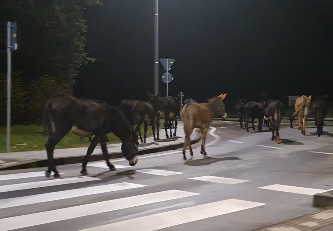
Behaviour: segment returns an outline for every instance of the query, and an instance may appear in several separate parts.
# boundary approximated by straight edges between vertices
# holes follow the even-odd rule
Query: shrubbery
[[[63,89],[68,89],[53,78],[46,76],[42,76],[34,80],[32,80],[26,83],[23,83],[20,73],[13,73],[12,77],[11,106],[11,118],[12,124],[40,123],[42,118],[43,108],[47,99],[53,94],[60,93],[65,93]],[[7,104],[7,76],[3,75],[0,75],[0,109],[3,113],[0,114],[0,125],[5,125],[7,116],[6,112]]]

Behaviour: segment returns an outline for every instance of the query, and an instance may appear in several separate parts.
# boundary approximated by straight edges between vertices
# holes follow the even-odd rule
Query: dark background
[[[286,101],[288,95],[315,94],[326,94],[332,92],[333,82],[333,0],[253,0],[249,1],[231,0],[159,0],[159,32],[160,58],[176,58],[171,71],[175,79],[169,84],[169,95],[175,95],[180,91],[184,92],[186,98],[190,97],[202,102],[214,95],[224,92],[228,92],[227,100],[242,98],[258,99],[262,91],[268,91],[272,97]],[[145,91],[153,93],[154,35],[154,0],[102,0],[103,5],[91,8],[85,13],[88,25],[87,46],[91,56],[97,58],[96,62],[82,69],[74,86],[74,95],[79,97],[103,99],[114,105],[118,105],[123,98],[146,100]],[[165,85],[161,80],[164,69],[160,64],[160,94],[165,97]]]

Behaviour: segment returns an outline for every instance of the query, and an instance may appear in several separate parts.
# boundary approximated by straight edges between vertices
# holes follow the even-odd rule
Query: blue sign
[[[14,21],[11,25],[11,31],[10,29],[11,39],[10,37],[11,41],[10,43],[11,47],[11,50],[15,51],[15,49],[16,51],[18,47],[17,42],[17,23],[15,22]]]

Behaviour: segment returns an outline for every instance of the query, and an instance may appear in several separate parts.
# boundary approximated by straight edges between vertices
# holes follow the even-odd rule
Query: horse
[[[253,130],[255,130],[254,121],[255,118],[258,118],[258,128],[259,132],[263,132],[262,131],[264,116],[265,111],[264,113],[265,106],[264,108],[264,103],[262,102],[249,101],[245,106],[245,116],[247,132],[249,132],[249,127],[248,125],[249,121],[249,117],[253,117],[251,121]]]
[[[124,99],[121,103],[118,110],[122,111],[125,116],[129,121],[132,125],[137,136],[139,135],[141,143],[146,143],[146,134],[147,130],[145,130],[144,135],[144,139],[142,139],[140,128],[142,124],[145,120],[148,120],[152,127],[152,131],[154,139],[155,140],[156,140],[155,133],[155,117],[153,107],[151,104],[143,101],[139,101],[135,102],[131,100],[127,99]]]
[[[278,100],[273,100],[275,101],[271,101],[265,109],[265,121],[267,117],[267,120],[271,126],[272,136],[271,140],[275,140],[279,145],[280,142],[280,136],[279,132],[280,126],[282,120],[282,116],[283,104],[282,102]]]
[[[185,139],[183,147],[183,159],[186,160],[187,158],[185,152],[187,146],[189,146],[190,154],[193,157],[193,151],[191,145],[190,137],[195,127],[200,129],[202,144],[201,145],[201,149],[200,153],[206,156],[207,154],[205,150],[205,145],[207,133],[213,118],[213,117],[217,110],[222,108],[225,112],[225,107],[223,101],[226,97],[227,93],[216,96],[209,99],[207,103],[199,103],[189,102],[182,108],[180,112],[184,127]]]
[[[157,119],[156,117],[156,122],[159,127],[159,121],[161,116],[161,112],[163,112],[164,116],[164,127],[166,135],[166,138],[169,138],[168,131],[167,133],[167,128],[170,128],[170,137],[172,137],[172,130],[170,126],[168,126],[170,121],[170,113],[175,114],[174,119],[179,113],[181,108],[180,101],[177,97],[173,96],[163,97],[158,96],[158,94],[154,95],[153,95],[148,92],[147,93],[149,98],[148,102],[152,104],[154,108],[158,108],[156,113]],[[177,124],[178,124],[176,118],[175,120],[175,130],[173,134],[174,138],[176,136]],[[159,129],[157,129],[157,139],[159,139]]]
[[[321,134],[322,135],[323,135],[323,131],[324,121],[325,118],[328,113],[328,106],[324,101],[320,99],[317,99],[313,101],[311,112],[314,113],[315,126],[317,127],[317,134],[319,138]]]
[[[245,123],[245,105],[242,99],[239,99],[239,102],[236,104],[235,109],[239,118],[240,126],[240,128],[243,128],[243,120]],[[246,127],[246,124],[245,125]]]
[[[310,111],[311,97],[311,95],[309,96],[302,95],[297,98],[295,102],[295,112],[290,118],[290,127],[293,128],[293,126],[292,124],[295,116],[297,115],[299,120],[299,129],[304,136],[305,134],[306,123],[307,121],[308,115]]]
[[[81,174],[88,175],[86,168],[89,158],[93,152],[97,144],[100,143],[103,155],[107,165],[111,171],[116,171],[115,165],[111,164],[108,158],[108,152],[106,144],[106,135],[112,132],[121,139],[122,144],[121,149],[122,153],[129,162],[129,166],[135,166],[138,161],[138,143],[134,136],[133,127],[120,111],[115,107],[111,106],[104,102],[98,102],[88,99],[82,99],[67,95],[62,94],[58,94],[50,97],[47,101],[44,107],[43,121],[44,131],[48,130],[48,139],[45,145],[48,161],[48,168],[45,174],[48,179],[53,170],[55,178],[61,177],[56,169],[53,156],[55,146],[70,130],[77,136],[85,137],[94,136],[92,141],[83,160]]]

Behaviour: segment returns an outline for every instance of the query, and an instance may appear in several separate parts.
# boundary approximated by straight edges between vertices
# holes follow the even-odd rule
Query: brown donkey
[[[290,121],[290,127],[293,128],[293,125],[292,125],[294,118],[297,114],[298,117],[299,123],[299,129],[300,129],[302,134],[305,135],[306,122],[307,122],[308,115],[310,111],[311,95],[308,97],[304,95],[302,95],[296,99],[295,106],[295,113],[291,116]]]
[[[133,126],[135,134],[140,136],[141,143],[146,143],[146,137],[147,127],[145,126],[144,140],[142,140],[140,129],[142,124],[147,119],[152,127],[152,129],[154,140],[156,140],[155,133],[155,115],[153,107],[151,104],[143,101],[139,101],[135,102],[131,100],[127,99],[124,99],[121,103],[119,107],[119,109]]]
[[[200,154],[207,155],[205,148],[205,144],[207,133],[214,115],[218,109],[222,108],[223,112],[225,107],[223,101],[226,97],[227,93],[214,97],[210,98],[207,103],[198,103],[190,102],[185,105],[181,110],[181,118],[183,122],[185,137],[183,148],[183,160],[187,160],[185,152],[187,146],[189,146],[190,154],[193,157],[193,151],[191,145],[190,137],[195,127],[200,129],[202,143],[201,148]]]

